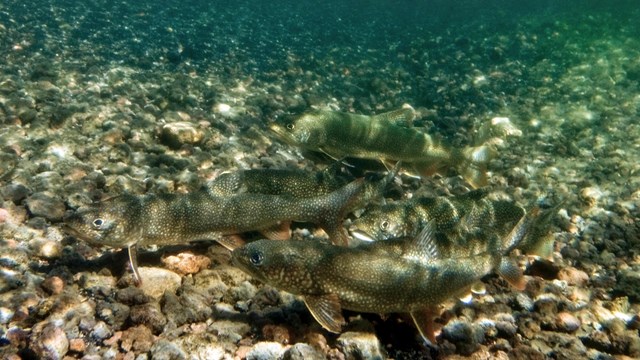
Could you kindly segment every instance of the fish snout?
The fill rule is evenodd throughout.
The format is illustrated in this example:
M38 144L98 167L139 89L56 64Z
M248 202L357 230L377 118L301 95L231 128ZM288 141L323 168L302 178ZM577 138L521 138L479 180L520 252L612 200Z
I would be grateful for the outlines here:
M372 236L366 232L359 229L355 226L351 225L348 230L352 237L360 241L367 242L372 242L377 240Z

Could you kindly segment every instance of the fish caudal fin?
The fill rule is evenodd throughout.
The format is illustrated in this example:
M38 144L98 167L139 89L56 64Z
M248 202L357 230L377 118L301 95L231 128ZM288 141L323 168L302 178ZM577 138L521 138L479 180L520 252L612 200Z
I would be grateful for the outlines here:
M454 160L457 164L457 170L470 185L475 188L481 187L487 185L487 164L497 155L497 147L502 146L506 137L511 136L521 136L522 132L513 125L508 118L501 117L497 117L481 126L475 140L475 146L468 147L462 150L458 156L454 156Z
M474 188L486 186L488 182L487 177L487 167L489 162L495 155L496 151L490 146L484 145L473 147L469 147L464 149L457 162L457 170L464 179Z
M318 223L327 234L332 242L337 245L348 245L349 241L349 237L348 233L342 224L342 222L346 214L354 205L360 201L360 195L363 191L364 179L358 179L327 195L323 196L317 208L319 212Z

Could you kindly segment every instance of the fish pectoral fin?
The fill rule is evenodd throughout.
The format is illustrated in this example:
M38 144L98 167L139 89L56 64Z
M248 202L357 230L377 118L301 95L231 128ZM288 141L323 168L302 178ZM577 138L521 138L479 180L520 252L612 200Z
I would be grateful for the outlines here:
M129 245L127 249L128 251L129 260L131 269L133 273L135 285L139 287L140 286L142 285L142 279L138 269L137 256L137 246L138 245L134 244L133 245Z
M344 156L340 156L332 154L328 151L322 148L317 149L322 153L334 160L337 161L339 161L351 167L353 167L353 165L351 165L344 161Z
M291 237L291 233L290 229L291 221L281 221L279 223L264 229L261 229L260 232L267 238L271 240L287 240Z
M510 284L516 289L521 291L525 289L527 282L524 276L522 271L513 259L507 258L503 258L496 272L501 276Z
M343 326L346 322L343 316L339 298L337 294L324 294L326 295L310 296L305 296L304 301L311 314L322 327L331 332L336 333L341 332Z
M435 324L434 320L439 314L439 309L436 305L424 308L412 310L410 313L415 325L423 338L429 342L433 345L437 344L436 343L436 337L437 333L439 334L441 326Z
M236 234L231 234L233 235L228 235L220 236L215 239L218 243L227 249L231 251L232 251L237 248L242 246L246 243L245 242L243 238Z

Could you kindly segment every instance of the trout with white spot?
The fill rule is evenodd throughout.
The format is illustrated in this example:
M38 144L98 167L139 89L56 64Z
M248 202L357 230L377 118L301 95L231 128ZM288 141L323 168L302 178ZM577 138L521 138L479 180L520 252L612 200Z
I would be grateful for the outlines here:
M282 290L301 296L314 318L327 330L336 333L340 332L345 321L341 309L375 313L409 312L423 337L435 344L435 328L433 320L438 313L438 306L446 300L465 292L482 277L495 270L515 284L523 284L522 272L507 256L533 229L542 211L536 207L520 220L509 234L485 247L485 251L468 256L442 257L434 240L434 226L430 222L415 239L399 239L364 243L356 247L340 247L315 241L291 241L277 242L262 240L250 243L236 249L232 253L232 262L242 270L261 281Z

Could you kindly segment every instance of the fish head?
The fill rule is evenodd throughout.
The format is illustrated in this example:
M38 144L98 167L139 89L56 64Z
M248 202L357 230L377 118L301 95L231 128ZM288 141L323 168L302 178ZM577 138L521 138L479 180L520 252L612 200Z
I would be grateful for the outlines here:
M106 246L116 248L122 248L135 244L139 238L135 231L137 222L135 221L136 215L140 214L140 209L134 205L139 205L139 200L134 195L121 195L81 209L70 215L65 217L63 227L66 232L92 245L99 246Z
M410 234L410 223L405 221L403 208L389 204L370 208L352 223L350 230L353 236L365 240L368 235L369 241L386 240L414 235L416 234Z
M232 263L239 268L256 279L279 289L299 295L308 294L314 289L313 275L314 263L321 258L322 254L313 243L315 242L305 240L301 241L286 240L282 241L270 240L259 240L247 244L232 251Z
M270 129L286 142L296 146L301 146L309 148L319 148L324 142L325 135L322 112L310 112L301 115L297 118L289 117L284 117L275 121L270 125Z

